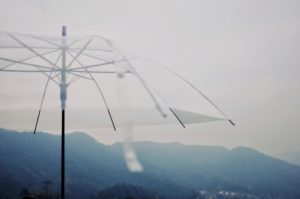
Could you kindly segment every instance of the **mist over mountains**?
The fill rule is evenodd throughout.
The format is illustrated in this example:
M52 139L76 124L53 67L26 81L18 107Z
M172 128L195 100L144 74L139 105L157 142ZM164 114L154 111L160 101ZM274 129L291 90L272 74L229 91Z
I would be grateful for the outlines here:
M285 152L281 152L283 153L277 155L278 158L281 159L282 159L293 164L295 164L299 166L300 166L300 151L289 151Z
M106 145L99 143L91 137L83 133L74 133L66 136L66 164L67 186L67 198L82 199L87 198L106 188L119 183L125 183L141 187L154 192L165 198L190 198L194 190L227 190L277 198L300 198L300 167L266 155L250 148L240 147L229 150L223 147L213 146L190 146L177 143L164 144L149 142L139 142L135 144L138 156L144 167L144 173L132 173L128 171L123 158L122 144ZM36 134L0 129L0 198L19 198L20 190L25 187L33 191L40 191L43 180L52 180L54 189L58 192L60 183L60 137L53 135L39 132Z

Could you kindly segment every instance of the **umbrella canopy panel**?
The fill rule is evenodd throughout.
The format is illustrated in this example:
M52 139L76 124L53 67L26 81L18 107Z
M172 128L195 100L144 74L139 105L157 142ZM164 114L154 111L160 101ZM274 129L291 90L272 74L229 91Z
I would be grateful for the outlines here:
M67 94L66 123L68 131L92 129L107 127L117 128L130 123L134 125L148 125L177 124L185 127L186 124L224 120L228 119L207 97L198 92L187 82L173 72L151 61L137 57L128 58L108 40L100 36L68 37L64 42L61 37L36 36L14 33L0 32L0 127L21 130L33 130L38 116L39 118L38 130L59 131L60 127L60 91L62 70L66 70Z

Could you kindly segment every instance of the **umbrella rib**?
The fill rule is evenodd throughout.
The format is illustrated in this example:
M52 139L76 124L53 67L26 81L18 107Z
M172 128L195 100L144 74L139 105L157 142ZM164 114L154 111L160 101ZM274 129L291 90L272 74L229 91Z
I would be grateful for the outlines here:
M125 73L132 73L129 71L116 71L110 70L112 71L89 71L89 73L94 74L92 73L99 74L109 74L122 73L120 72ZM83 74L84 73L88 73L86 71L80 70L78 71L71 71L73 72L77 72Z
M73 76L77 76L75 77L73 77L69 82L69 84L71 84L80 79L80 77L87 79L89 79L83 75L81 74L85 74L83 73L87 71L84 70L82 71L73 71L68 73L73 74L75 75ZM68 51L67 52L72 58L76 57L73 55ZM80 63L77 57L76 62L80 64L80 66L82 66L81 61ZM77 73L78 73L80 74L75 74ZM90 78L89 80L91 80Z
M93 58L97 60L107 62L112 60L106 60L95 56L84 53L81 54L84 55L88 57ZM72 51L75 53L76 53L75 50L69 49L67 50Z
M8 35L20 44L27 48L27 49L33 53L38 56L45 61L51 65L53 66L56 65L49 60L37 52L33 49L17 38L13 35L12 34L8 34Z
M98 83L95 79L93 75L85 68L85 70L89 75L92 79L92 80L95 84L99 92L106 107L110 120L115 131L116 131L116 129L114 121L111 113L107 102L105 98L101 88L100 87ZM75 60L78 64L82 66L82 63L76 58ZM71 53L70 55L73 57L73 56Z
M52 42L48 40L42 38L38 36L27 34L20 34L27 37L35 38L34 39L40 40L47 43L55 46L59 48L60 46L59 45Z
M177 115L171 107L169 107L169 109L180 123L181 124L184 129L185 127L185 125L184 124Z
M164 117L166 117L166 115L163 111L156 98L152 92L151 91L144 79L140 76L138 72L134 69L134 72L135 74L138 78L148 93L150 97L151 97L155 104L157 109L161 114Z
M47 72L51 72L51 70L40 70L42 69L38 70L39 69L35 70L24 70L18 69L20 70L7 69L3 69L5 70L0 70L0 72L12 72L27 73L41 73L46 76L49 77L49 74L48 76ZM50 79L57 84L58 86L59 84L60 83L53 78ZM37 67L38 69L38 66L34 66ZM57 71L59 70L54 70Z
M172 73L183 81L185 82L197 92L203 97L223 115L228 121L231 125L235 126L235 124L221 109L210 99L194 85L189 81L185 78L173 70L168 67L157 62L147 58L143 58L149 61L157 64L161 67L164 68L171 73Z
M32 66L45 69L51 69L51 67L44 66L35 64L33 64L21 61L9 59L7 58L0 57L0 60L2 60L14 63L15 64L20 64L25 65ZM0 71L2 70L1 68Z
M79 74L74 73L76 72L69 72L69 74L76 76L78 78L82 78L90 80L92 80L94 79L90 78L84 76L79 73ZM73 81L71 80L70 80L69 84L74 83L70 81Z
M175 112L169 105L162 97L153 87L152 89L159 97L165 104L167 107L168 105L168 107L171 112L181 125L184 129L185 127L185 126L181 119L179 117Z
M107 109L108 114L110 118L112 125L115 131L116 131L116 129L115 124L113 120L112 115L108 106L107 102L101 89L98 83L90 73L88 74L92 77L90 78L93 78L93 82L94 82L97 88L100 93L104 103Z
M72 71L80 69L84 69L96 67L101 66L114 64L116 62L113 61L109 62L98 64L84 66L83 64L81 67L78 67L69 69L69 71Z
M60 74L60 72L57 73L57 71L55 71L54 70L53 75L51 78L52 81L56 81L55 82L59 87L60 83L60 79L58 77Z
M29 73L41 73L46 76L49 77L49 74L48 76L47 72L51 72L51 70L47 69L49 70L42 70L40 69L39 71L39 66L34 66L38 69L36 70L23 70L19 69L19 70L10 69L6 69L0 70L0 72L14 72ZM52 78L51 79L57 84L59 84L59 82ZM54 70L57 71L59 70Z
M180 75L174 71L172 72L175 74L181 79L189 85L203 97L213 106L226 118L227 118L227 119L231 125L235 126L234 122L216 105L211 99L202 92L194 85L186 79L184 78ZM170 71L172 71L171 69Z
M70 43L66 46L68 48L74 44L80 41L82 39L78 39Z
M61 70L55 70L55 72L58 72L51 77L54 78L55 78L61 75ZM58 80L59 81L60 81L59 77Z
M146 82L140 75L126 57L127 56L124 56L122 52L118 49L121 54L122 54L123 58L131 68L131 69L134 74L138 79L141 83L149 95L152 99L154 103L156 108L158 111L164 118L168 116L163 112L163 111L155 96L152 92L150 88L148 86Z
M156 108L164 118L167 116L162 109L155 96L152 92L151 90L144 79L143 79L133 66L131 65L129 61L125 58L127 62L130 66L132 69L132 71L141 83L146 90L149 95L152 99L154 103Z
M0 49L21 49L25 48L26 50L26 47L18 46L0 46ZM55 49L58 50L58 48L50 47L45 47L31 46L32 49L50 49L48 50L52 49L51 50Z
M18 69L19 70L11 69L3 69L5 70L0 70L0 72L17 72L32 73L30 72L36 73L34 72L39 73L37 72L41 73L46 74L44 73L51 72L51 71L50 69L46 70L40 70L42 69L38 70L39 69L34 70L30 70ZM61 71L59 70L54 70L57 71ZM48 75L47 76L48 78Z
M90 38L88 41L81 50L77 53L75 57L73 57L72 61L68 64L66 68L68 68L72 65L75 60L77 60L77 59L85 49L86 49L93 39L94 38Z
M85 49L88 51L98 51L109 52L113 52L113 50L104 49L90 48ZM70 48L68 49L75 50L81 50L81 48Z
M17 60L21 62L26 61L33 58L37 57L37 55L29 57L19 60ZM2 70L11 66L17 64L16 61L15 63L11 63L1 68L0 70ZM59 51L57 50L53 50L55 51L51 51L43 53L41 54L43 55L49 54Z
M99 39L104 40L111 45L111 41L103 37L98 35L95 35L93 36Z
M28 73L33 73L33 72L37 73L41 73L46 76L48 77L50 76L46 73L52 71L52 68L50 67L42 66L34 64L32 64L24 62L12 60L0 57L0 60L3 60L13 62L16 64L21 64L35 67L37 70L28 70L17 69L19 70L13 69L0 69L0 72L11 72ZM51 78L56 84L59 84L55 79ZM59 69L54 70L56 71Z
M53 77L51 77L51 76L54 71L55 67L53 65L52 71L50 73L45 86L42 97L39 108L38 116L37 117L34 130L34 134L36 133L37 127L39 120L43 104L47 89L50 81ZM62 55L62 53L60 53L60 54L55 62L55 64L57 64L59 60Z
M59 68L56 66L57 65L53 63L42 55L37 52L23 42L13 35L9 33L8 34L9 36L17 42L22 45L30 51L39 57L44 60L52 66L55 67ZM55 80L53 79L54 82L58 84L60 84ZM42 74L45 74L47 76L49 75L44 73ZM37 66L40 67L42 66ZM47 68L49 68L48 66Z
M60 46L59 45L47 40L37 36L31 35L27 35L35 39L40 40L47 43L55 46L59 48Z
M68 48L78 42L84 39L84 38L88 37L86 38L88 38L91 36L87 37L87 36L82 38L80 38L70 43L66 46Z
M97 64L84 66L83 64L81 67L78 67L69 69L69 71L75 71L79 69L84 69L96 67L100 66L109 65L115 65L115 63L124 62L128 62L128 59L126 58L123 59L115 61L111 61L104 63Z
M91 67L89 66L83 66L83 65L81 62L80 65L81 66L83 67L79 67L80 69L84 69L84 70L79 70L77 71L78 68L75 68L68 70L70 71L72 71L68 73L74 74L74 72L80 73L78 74L80 75L86 73L91 73L91 74L94 73L108 74L112 74L120 72L121 71L89 71L87 72L86 69L85 71L86 67ZM69 83L73 83L79 79L80 78L74 78L76 79L71 79ZM74 56L71 52L67 51L67 52L71 57L75 57ZM79 61L78 57L76 62L79 62ZM131 71L126 71L124 72L128 73ZM99 65L96 66L102 66L103 64ZM85 78L84 76L81 77ZM93 67L95 66L96 67L94 64ZM105 63L104 65L106 65ZM75 69L77 70L74 70Z

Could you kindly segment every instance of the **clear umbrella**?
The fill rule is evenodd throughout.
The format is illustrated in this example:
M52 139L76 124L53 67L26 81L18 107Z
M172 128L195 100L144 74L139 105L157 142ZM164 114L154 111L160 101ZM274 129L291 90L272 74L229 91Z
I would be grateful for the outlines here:
M128 58L108 40L100 36L72 37L67 37L66 27L62 29L62 37L35 36L31 35L5 32L0 32L0 104L0 127L22 130L30 130L36 133L37 129L41 129L54 132L61 130L61 198L65 198L65 123L67 131L96 129L106 127L112 127L116 132L119 128L122 132L131 132L132 126L143 125L177 124L185 128L187 124L224 120L228 120L233 126L234 124L213 102L191 83L174 71L151 60L139 57ZM141 170L141 166L136 159L135 151L130 145L131 135L127 133L124 137L125 142L124 149L128 167L132 170Z

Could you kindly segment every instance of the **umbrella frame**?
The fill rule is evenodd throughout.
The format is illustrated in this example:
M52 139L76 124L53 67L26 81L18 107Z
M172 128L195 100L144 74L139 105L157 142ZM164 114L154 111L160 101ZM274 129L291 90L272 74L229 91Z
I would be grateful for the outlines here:
M68 52L67 37L67 30L66 26L62 26L62 30L61 45L58 46L61 51L61 53L55 63L53 63L42 56L50 52L39 54L35 50L31 48L14 36L8 33L9 36L26 48L39 57L53 66L53 68L22 62L33 57L26 58L22 60L17 61L5 58L0 58L2 60L14 63L19 63L25 65L29 65L38 68L34 70L17 70L5 69L12 64L0 68L0 72L37 72L42 73L48 77L48 79L44 91L39 110L35 126L34 133L35 134L37 127L47 87L50 80L53 80L60 88L61 114L61 193L61 199L65 199L65 114L67 95L67 91L68 85L72 82L67 82L67 73L71 73L79 78L83 78L91 80L95 83L105 105L114 130L116 131L115 123L114 122L109 108L105 98L97 82L94 78L91 73L119 73L116 71L88 71L87 68L89 68L121 62L125 62L130 65L129 61L125 56L121 60L113 61L107 61L104 63L93 65L84 66L77 59L80 54L84 51L91 41L91 38L78 53L74 56ZM123 71L126 73L133 73L140 82L147 92L149 96L153 101L157 110L163 117L167 116L162 109L156 98L156 97L143 78L139 74L134 67L130 67L130 70ZM159 64L163 68L164 68L171 73L176 76L191 87L203 97L212 105L234 126L235 124L204 94L191 83L184 78L179 74L167 67ZM179 117L171 107L168 107L170 111L181 125L185 129L185 124ZM81 66L74 68L70 69L69 66L75 61ZM73 58L71 63L67 64L66 61L67 54ZM51 75L55 71L60 73L55 75L55 77L60 77L57 82ZM57 62L59 61L61 56L61 68L55 68ZM89 74L89 78L80 75L84 72ZM40 40L40 38L35 38ZM48 71L50 75L47 74ZM120 78L123 77L119 75Z

